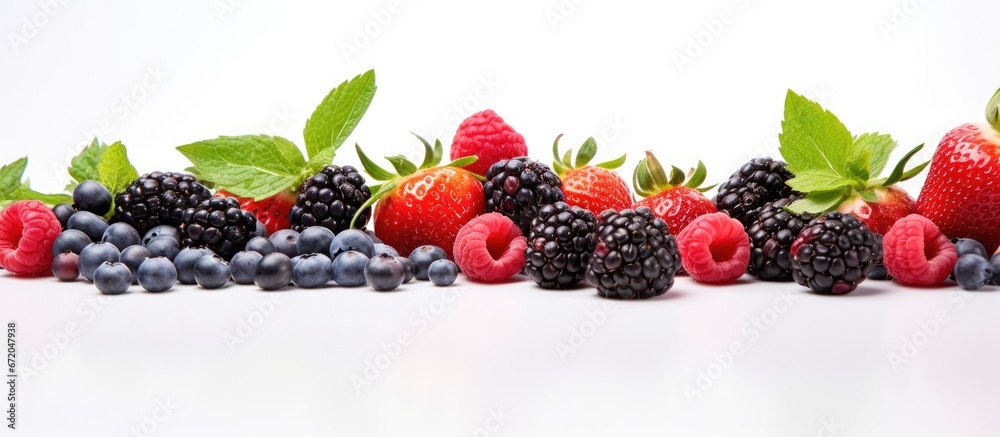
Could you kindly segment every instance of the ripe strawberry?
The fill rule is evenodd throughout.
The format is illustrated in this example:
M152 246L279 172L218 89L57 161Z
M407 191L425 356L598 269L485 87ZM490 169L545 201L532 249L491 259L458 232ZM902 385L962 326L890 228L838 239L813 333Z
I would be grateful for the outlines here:
M684 172L673 166L669 178L661 164L650 151L646 151L646 157L639 162L633 176L636 193L643 198L634 207L646 206L650 208L655 216L665 221L671 234L677 235L696 218L703 215L718 212L716 204L702 193L715 186L700 188L706 177L707 171L703 163L699 161L697 167L693 169L687 182L684 184L685 176Z
M594 165L587 165L599 149L594 138L590 137L582 145L574 161L572 161L572 149L568 150L560 159L558 142L562 137L561 133L555 140L553 146L554 163L553 167L562 180L562 188L565 195L565 202L571 206L577 206L590 211L596 216L609 209L619 211L629 208L633 201L627 182L613 170L625 164L626 154L614 160Z
M215 197L234 197L240 204L242 209L255 215L255 217L265 225L269 236L279 230L290 228L289 213L290 209L295 205L296 195L289 190L284 190L273 196L257 201L251 198L242 197L236 196L224 190L219 190L215 193Z
M373 195L361 210L376 202L374 217L375 232L384 243L393 247L403 254L408 254L421 245L433 245L444 249L451 258L457 233L462 227L474 218L485 213L485 198L482 183L474 174L462 167L476 161L475 157L461 158L443 166L438 166L443 156L443 149L440 141L436 141L433 150L427 141L418 136L425 148L427 156L419 167L401 156L386 157L398 173L392 173L373 163L357 145L357 152L365 170L374 179L385 183L371 187Z
M852 195L837 208L839 212L852 214L868 226L871 231L884 236L895 222L911 214L916 213L917 207L916 201L905 191L897 186L872 188L876 197L876 202L867 201L858 194Z
M920 214L934 222L948 238L972 238L983 244L991 254L1000 246L1000 114L1000 90L994 96L987 109L987 123L961 125L945 135L933 156L928 176L918 199L918 210Z
M453 161L468 156L475 156L479 159L464 168L478 175L484 175L491 165L499 161L516 157L527 156L528 152L523 136L518 133L490 108L467 117L459 127L453 140L450 156Z

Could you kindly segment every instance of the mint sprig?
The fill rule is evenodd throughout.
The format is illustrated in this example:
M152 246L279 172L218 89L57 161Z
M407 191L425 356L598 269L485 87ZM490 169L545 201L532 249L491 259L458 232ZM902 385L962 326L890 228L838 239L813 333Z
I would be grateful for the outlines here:
M66 188L66 192L71 192L82 182L88 180L98 180L99 176L97 168L101 158L109 146L100 141L95 137L91 144L87 146L75 157L71 161L68 171L71 177L71 181Z
M0 207L5 207L11 203L23 200L37 200L51 206L60 203L72 203L71 197L65 194L52 194L42 193L32 190L28 181L23 180L28 162L28 157L23 157L9 164L0 167Z
M906 153L887 178L880 178L897 143L889 134L865 133L855 137L836 116L817 103L789 90L786 99L779 150L789 169L795 176L786 183L797 191L806 193L805 197L789 205L788 209L797 212L820 213L834 209L855 193L867 201L877 201L875 189L890 186L898 182L910 179L920 173L930 162L925 162L907 170L905 168L910 158L923 148L923 144Z
M332 163L336 151L354 130L369 107L376 90L374 70L370 70L338 85L326 96L306 122L304 135L307 157L289 140L281 137L262 135L224 136L176 147L194 165L189 170L204 182L217 188L224 189L237 196L261 200L291 188L297 189L303 181Z

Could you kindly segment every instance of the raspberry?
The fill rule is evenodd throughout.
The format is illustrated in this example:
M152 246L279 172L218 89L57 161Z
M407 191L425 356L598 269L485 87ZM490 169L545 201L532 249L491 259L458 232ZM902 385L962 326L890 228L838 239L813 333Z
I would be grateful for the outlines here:
M525 265L525 252L527 241L516 224L509 218L499 213L487 213L472 220L459 230L454 247L454 258L459 267L470 279L485 282L497 282L519 273Z
M51 274L51 266L53 258L52 247L62 228L58 218L51 210L39 201L19 201L10 205L0 213L0 266L17 276L38 276Z
M745 273L750 259L750 245L749 238L740 222L724 213L714 213L697 217L678 235L677 240L683 267L696 281L715 284L735 281Z
M911 214L897 221L883 237L883 261L889 274L903 285L922 286L938 284L947 279L958 259L958 250L931 220L916 214Z
M451 159L455 160L467 156L478 156L477 161L464 168L478 175L484 175L491 165L501 160L528 155L527 147L523 136L517 132L492 110L488 109L472 115L463 121L456 132L451 148Z

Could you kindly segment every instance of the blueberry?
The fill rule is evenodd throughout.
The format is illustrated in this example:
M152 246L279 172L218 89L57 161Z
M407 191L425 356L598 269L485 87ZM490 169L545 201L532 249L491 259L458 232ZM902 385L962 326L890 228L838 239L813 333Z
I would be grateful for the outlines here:
M70 228L69 230L63 231L55 240L53 244L52 251L54 256L60 253L67 252L71 252L79 254L83 249L85 247L93 242L84 232Z
M64 230L67 228L69 218L73 215L76 211L71 205L63 203L64 204L58 204L53 207L53 212L57 217Z
M234 282L238 284L245 285L253 284L253 277L257 266L264 255L256 251L247 250L234 255L230 262L231 275Z
M267 291L273 291L281 289L291 283L292 277L292 266L291 259L285 254L280 252L276 252L263 257L258 264L254 272L254 283L260 288ZM275 232L276 235L282 231Z
M298 237L296 245L298 254L302 255L306 254L319 253L327 254L329 250L330 245L334 237L333 231L322 226L312 226L302 231Z
M120 255L120 261L128 267L134 276L135 276L140 265L148 258L152 257L152 253L146 247L139 245L133 245L125 248Z
M80 183L74 190L72 196L76 209L83 211L87 211L102 216L110 211L112 202L112 196L109 190L104 186L98 182L91 180L87 180Z
M244 250L253 251L258 253L262 255L267 255L275 252L276 250L274 245L265 237L257 236L249 240Z
M985 258L990 258L983 244L971 238L957 238L952 241L957 249L959 257L968 254L975 254Z
M407 283L414 279L415 273L415 267L412 261L408 257L397 256L397 257L403 265L405 274L404 278L403 283Z
M431 263L437 260L448 258L447 253L439 247L430 245L425 245L417 248L409 255L409 259L413 262L415 269L415 278L419 280L428 280L428 269Z
M81 275L89 281L94 281L94 275L98 267L107 262L115 263L119 261L120 253L118 249L110 243L96 242L85 247L81 252L79 256L79 270Z
M993 270L990 263L986 258L974 253L969 253L959 257L957 264L955 265L954 272L955 279L959 286L966 290L977 290L985 286L992 278L993 274Z
M154 239L146 246L154 257L158 257L160 256L165 257L173 261L180 252L179 242L171 238L161 237Z
M262 237L267 238L267 231L266 227L262 221L258 220L254 229L250 234L251 237Z
M143 245L148 245L155 239L161 237L171 237L179 242L180 238L180 233L178 228L168 225L159 225L147 231L143 237L142 242Z
M1000 253L998 253L993 255L990 259L991 268L993 273L991 283L994 285L1000 285Z
M194 271L194 266L201 257L215 255L212 251L206 248L198 247L189 247L180 251L174 259L174 263L176 268L179 282L186 285L191 285L196 283Z
M61 281L75 281L79 276L79 267L78 265L79 255L72 252L64 252L55 256L52 263L52 272L55 277Z
M214 256L206 256L202 257L196 262L194 267L195 279L199 286L206 289L217 289L226 285L229 281L231 277L231 272L228 263L220 257Z
M383 242L374 232L370 230L366 230L365 232L373 242L375 244L383 244Z
M359 252L370 258L374 255L374 244L371 238L365 232L354 229L350 229L337 234L332 241L330 245L329 254L332 259L336 259L340 255L349 251L354 251Z
M431 282L436 286L448 286L454 283L457 278L458 272L457 266L450 260L441 259L433 262L428 269L428 276Z
M299 233L293 230L287 229L279 230L267 238L272 244L277 252L283 253L290 258L298 255L297 248L297 242L299 235Z
M377 291L391 291L396 289L402 284L405 277L405 269L402 263L394 256L387 254L382 254L372 257L366 264L364 270L364 276L371 287Z
M353 251L347 251L333 260L332 271L332 279L339 285L347 287L355 287L365 285L367 281L365 277L365 267L369 259L367 256L362 253Z
M144 289L150 292L163 292L172 288L177 280L177 271L173 263L168 259L164 257L151 257L142 262L137 271L137 279L140 286Z
M381 243L374 243L374 255L377 255L385 253L394 256L401 256L396 249L388 245Z
M103 218L88 211L79 211L72 215L67 222L67 228L79 230L83 232L93 241L100 241L109 225Z
M332 264L330 259L326 255L318 253L300 255L299 260L293 267L293 282L298 286L304 288L316 288L324 286L329 283L332 277Z
M117 262L103 262L96 270L94 274L94 284L102 294L113 295L121 294L127 291L133 280L132 275L128 267L121 263Z
M134 245L141 245L141 239L137 230L127 223L113 223L105 231L101 240L113 244L121 250Z

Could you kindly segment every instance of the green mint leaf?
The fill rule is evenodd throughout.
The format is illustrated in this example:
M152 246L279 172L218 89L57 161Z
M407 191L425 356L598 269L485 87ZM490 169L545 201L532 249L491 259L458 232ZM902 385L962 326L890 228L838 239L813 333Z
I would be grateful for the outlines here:
M24 200L37 200L47 205L51 206L62 203L71 204L73 201L71 196L66 194L51 194L41 193L30 189L30 188L22 186L11 195L11 201Z
M797 213L822 213L827 211L838 205L846 198L846 191L841 189L840 190L818 191L810 192L805 197L794 202L786 208L791 211Z
M290 141L284 138L264 135L224 136L177 147L178 150L194 164L200 177L238 196L261 200L298 184L301 178L306 162L299 149Z
M116 142L104 151L97 166L97 181L103 185L114 195L123 191L139 176L137 171L128 159L126 147L120 142Z
M874 190L867 189L858 192L858 195L865 201L874 203L878 201L877 195Z
M305 144L309 159L308 165L311 170L318 171L332 163L336 151L353 131L367 110L374 96L376 90L374 69L342 83L325 97L307 121L304 132Z
M779 151L788 164L788 169L794 174L809 170L827 170L846 178L850 177L847 164L854 141L850 132L836 116L819 105L789 89L786 97L784 119L779 137L780 146Z
M0 168L0 198L5 199L12 198L14 193L22 187L21 181L27 166L28 160L26 156L15 161Z
M858 147L853 150L851 155L847 162L847 167L849 174L854 180L861 181L865 181L869 180L871 173L871 152L864 148Z
M860 135L854 139L853 149L856 153L862 150L868 151L870 158L869 173L871 177L878 177L886 167L891 154L897 145L896 141L888 134L880 134L876 132L874 133L865 133Z
M71 190L82 181L89 180L98 180L98 164L102 156L109 147L108 145L101 143L95 138L92 143L83 149L77 156L72 159L68 172L73 180L66 190Z
M852 181L828 170L821 169L815 170L807 170L796 173L794 177L786 182L791 187L797 191L807 193L815 191L826 191L851 185Z

